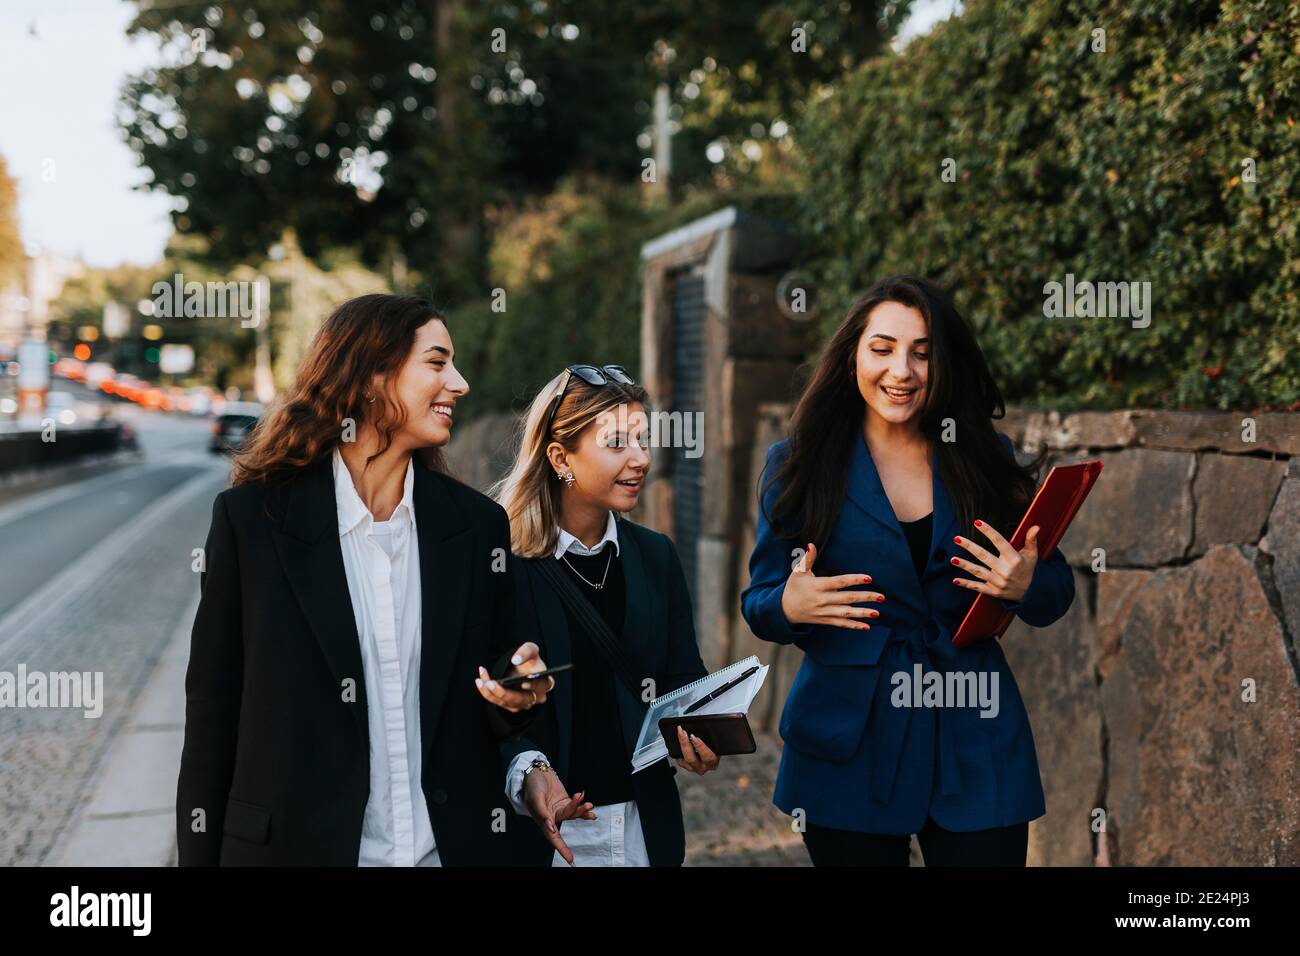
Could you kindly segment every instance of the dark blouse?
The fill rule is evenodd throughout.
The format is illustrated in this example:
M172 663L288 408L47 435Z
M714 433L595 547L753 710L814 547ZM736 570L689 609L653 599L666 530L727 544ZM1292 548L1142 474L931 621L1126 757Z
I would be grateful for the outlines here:
M630 755L626 752L616 694L617 678L588 635L566 607L574 667L573 694L573 748L568 777L563 781L570 793L584 791L584 800L599 806L626 802L633 799ZM626 603L626 587L620 556L614 552L614 542L607 542L597 555L581 555L569 552L558 563L582 594L590 600L616 638L622 638ZM586 582L599 583L605 579L603 588L597 590ZM604 572L609 561L608 577Z
M909 522L898 522L907 539L916 573L919 579L927 562L929 545L932 533L933 511L920 519Z

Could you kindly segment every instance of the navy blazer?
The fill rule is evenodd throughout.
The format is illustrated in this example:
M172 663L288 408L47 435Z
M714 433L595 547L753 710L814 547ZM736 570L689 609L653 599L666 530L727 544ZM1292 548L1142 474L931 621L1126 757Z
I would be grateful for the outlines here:
M961 832L1009 825L1041 817L1046 809L1027 712L998 640L984 640L957 651L950 641L976 594L951 582L954 576L972 577L949 563L952 556L972 557L952 541L960 531L933 452L933 528L928 560L918 580L906 538L887 498L863 434L857 433L848 470L846 496L829 540L819 545L815 573L822 576L862 572L873 579L865 588L883 593L885 602L859 605L881 611L866 632L825 625L790 625L780 605L797 549L807 545L779 538L764 512L771 515L780 490L775 482L763 495L748 587L742 593L742 612L753 633L764 640L801 647L805 656L792 684L779 725L784 747L773 802L788 814L802 809L806 820L825 827L886 834L915 834L930 815L941 828ZM983 673L988 687L997 674L997 716L980 716L979 706L929 707L894 705L896 673L914 677L918 663L922 671ZM1032 627L1046 627L1064 614L1074 599L1073 574L1059 548L1038 564L1023 602L1001 602ZM789 454L787 439L769 447L763 481ZM1011 455L1010 440L999 434Z
M638 675L654 680L654 695L662 695L707 675L696 641L692 607L683 570L671 538L616 516L617 533L626 586L626 607L621 641ZM537 568L552 557L516 559L515 578L516 640L537 642L548 667L572 662L571 641L565 608L550 582ZM674 778L677 768L666 759L633 775L631 782L651 866L677 866L683 862L685 845L683 815ZM582 677L573 671L555 675L555 686L526 736L504 740L501 753L506 771L516 755L531 750L542 750L567 786L573 736L584 729L573 722L573 681ZM627 761L631 760L647 707L616 678L615 685ZM525 830L522 853L535 865L550 865L554 850L530 820L520 818Z

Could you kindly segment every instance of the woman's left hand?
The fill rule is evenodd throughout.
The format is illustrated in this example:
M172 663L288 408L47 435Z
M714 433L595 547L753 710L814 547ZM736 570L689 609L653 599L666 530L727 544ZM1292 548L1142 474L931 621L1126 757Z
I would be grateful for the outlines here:
M679 726L677 732L683 757L676 761L679 766L688 771L701 775L717 769L720 763L720 758L699 738L693 735L688 735L684 729Z
M1014 602L1022 601L1032 580L1038 559L1038 526L1031 527L1027 533L1024 548L1018 552L991 524L978 520L973 523L989 540L998 551L996 555L966 538L958 537L953 540L983 563L979 564L953 557L951 563L968 571L978 579L953 578L954 584L994 597Z

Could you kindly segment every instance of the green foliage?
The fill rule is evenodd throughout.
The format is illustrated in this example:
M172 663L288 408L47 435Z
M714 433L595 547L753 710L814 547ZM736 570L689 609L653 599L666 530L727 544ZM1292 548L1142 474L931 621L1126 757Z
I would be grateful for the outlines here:
M117 369L155 380L159 369L142 358L147 347L154 344L141 335L146 323L162 327L159 343L189 344L196 350L196 367L186 382L251 388L256 334L238 315L168 316L144 314L139 307L153 298L155 282L172 286L175 274L185 283L267 282L270 296L266 314L272 350L274 382L281 389L290 384L309 342L331 311L344 300L367 293L391 291L387 279L362 267L351 250L331 250L311 260L304 256L291 229L274 248L275 255L214 270L204 241L194 236L173 236L161 261L154 265L88 269L66 283L51 309L49 341L68 354L79 340L78 331L83 325L101 329L104 304L111 301L125 305L130 317L128 332L117 342L101 336L92 343L92 359L110 361Z
M492 283L504 292L504 311L493 311L493 295L450 309L449 324L461 368L472 388L465 412L471 417L491 412L523 409L544 383L571 363L622 364L635 372L639 368L642 291L640 248L645 242L734 201L747 202L747 197L693 192L672 208L645 206L637 189L596 179L563 182L555 194L522 209L503 213L489 257Z
M855 295L875 278L900 271L928 275L946 286L973 325L1009 400L1051 407L1286 407L1300 401L1300 303L1297 299L1297 180L1300 165L1300 7L1285 0L1227 0L1219 4L1162 0L1011 4L972 0L965 11L895 56L873 60L804 112L800 135L809 183L802 221L812 250L824 323L833 327ZM1149 328L1135 328L1124 318L1045 318L1044 285L1071 273L1077 281L1150 281L1154 305ZM955 161L956 182L940 177L947 157ZM1254 160L1257 182L1242 181L1246 159ZM1105 52L1094 51L1097 28L1105 30Z
M415 283L448 301L467 301L481 289L489 237L482 216L484 209L516 197L547 195L567 176L593 174L634 185L641 176L657 83L666 82L673 93L674 189L703 185L751 167L766 144L781 141L797 101L880 49L905 16L910 0L846 4L835 0L552 0L546 3L391 0L228 0L164 5L139 0L130 33L162 45L164 64L129 80L121 96L122 133L150 177L146 187L175 197L174 226L207 242L213 262L227 266L258 259L291 228L310 258L343 245L357 248L365 265L386 270L401 262ZM721 146L727 161L717 167L704 154L709 143ZM804 37L802 53L790 48L796 25Z

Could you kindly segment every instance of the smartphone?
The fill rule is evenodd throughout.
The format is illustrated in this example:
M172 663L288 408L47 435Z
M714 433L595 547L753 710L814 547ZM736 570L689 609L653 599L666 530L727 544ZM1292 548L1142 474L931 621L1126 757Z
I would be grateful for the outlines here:
M573 664L566 664L547 669L541 672L524 675L518 675L496 679L498 684L507 688L513 688L524 682L545 678L572 669Z
M671 757L678 759L682 756L680 742L677 737L677 726L698 737L717 755L753 754L757 749L756 742L744 713L717 714L666 717L659 720L658 726Z

